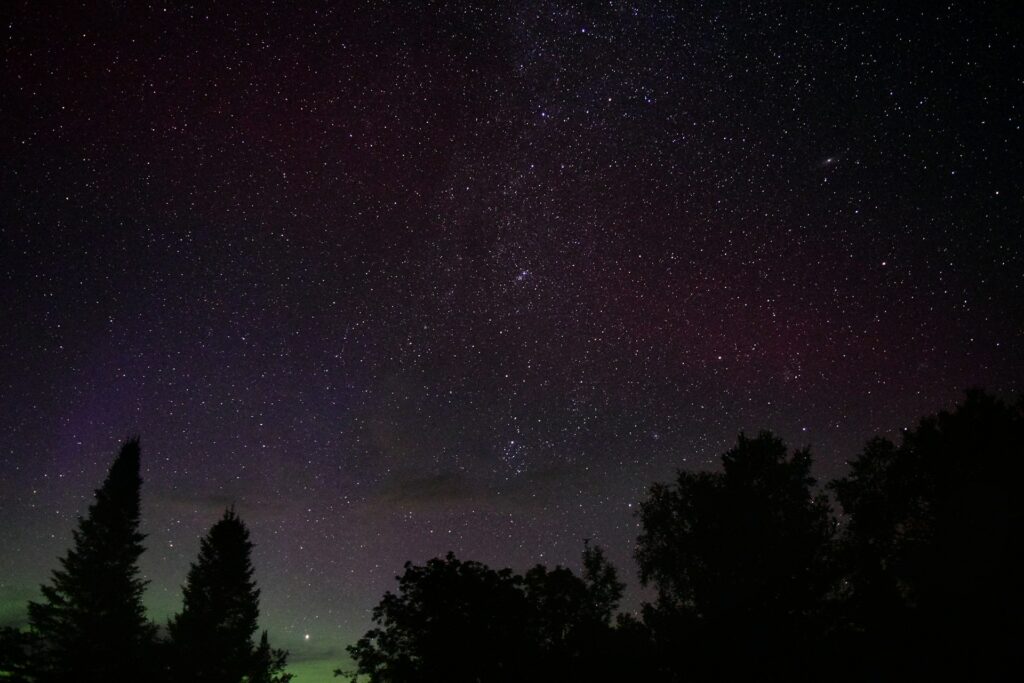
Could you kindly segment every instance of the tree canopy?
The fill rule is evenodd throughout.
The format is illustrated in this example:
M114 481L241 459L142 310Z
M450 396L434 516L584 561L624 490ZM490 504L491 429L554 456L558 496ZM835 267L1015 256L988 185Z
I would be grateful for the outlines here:
M791 450L771 432L739 437L715 471L679 470L671 483L654 483L638 511L640 533L635 549L641 583L653 590L654 602L642 605L642 618L616 613L625 587L601 547L584 542L580 574L565 567L536 565L521 574L448 555L417 565L406 563L395 592L387 592L372 613L374 626L347 650L370 683L478 683L640 680L808 680L827 676L841 680L1010 679L1020 670L1024 612L1020 575L1024 518L1016 499L1024 465L1024 399L1010 404L982 392L971 392L960 406L922 419L897 440L873 437L850 464L848 473L824 487L834 495L838 521L812 475L810 450ZM232 506L205 534L184 586L182 610L168 622L168 639L161 640L144 613L138 560L141 554L139 442L126 441L73 535L73 544L29 610L29 630L0 629L0 679L16 683L178 681L201 683L287 683L286 652L272 648L265 630L257 639L260 591L255 580L249 531Z
M723 472L679 471L674 485L655 484L640 509L642 530L636 553L642 582L655 585L661 604L689 611L702 619L739 618L743 615L760 614L778 617L808 609L825 589L820 570L833 526L825 499L813 496L809 451L788 452L782 441L766 431L752 439L740 434L737 446L722 456Z
M1024 400L1011 405L976 390L954 409L923 418L914 428L905 431L898 445L885 438L873 438L851 465L849 474L829 484L848 518L839 547L844 575L844 608L853 631L866 636L865 647L885 652L897 638L903 644L888 658L904 657L909 675L947 674L959 666L963 675L987 672L998 677L1024 632L1019 560L1024 532L1021 507L1015 504L1024 466Z
M814 496L810 453L804 449L790 453L781 439L765 431L752 439L741 434L736 446L722 456L722 472L678 471L675 484L655 484L640 508L641 531L636 551L641 581L657 589L658 603L648 607L648 620L667 652L678 651L684 640L691 645L706 639L692 661L696 666L701 655L709 658L704 667L768 667L787 658L791 647L805 636L804 632L830 586L826 562L833 524L825 499ZM734 657L725 657L724 650L733 651Z
M30 624L38 646L33 660L39 681L137 681L145 675L155 629L146 619L142 598L146 582L140 578L138 560L143 551L144 535L140 533L140 447L137 438L124 443L85 518L79 518L77 528L73 533L73 546L60 561L60 567L53 572L50 584L42 586L43 601L29 603Z
M197 683L225 683L245 680L254 681L289 680L281 677L285 660L284 653L270 649L265 631L258 648L254 641L258 626L260 592L256 585L251 558L252 545L248 528L230 507L201 541L198 559L191 566L183 592L183 610L170 621L168 628L171 637L172 671L176 680L188 680Z
M478 562L458 560L452 553L419 566L407 562L396 593L388 592L372 613L376 626L348 650L362 673L367 674L372 682L437 681L458 682L540 680L562 680L592 668L593 662L604 660L594 647L610 632L610 619L624 587L598 547L585 548L585 573L582 579L563 566L550 570L539 564L520 576L508 569L494 570Z

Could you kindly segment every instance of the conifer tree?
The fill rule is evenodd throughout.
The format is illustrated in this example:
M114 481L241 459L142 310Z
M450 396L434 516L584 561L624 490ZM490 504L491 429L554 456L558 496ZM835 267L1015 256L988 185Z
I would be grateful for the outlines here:
M184 591L183 609L169 624L175 680L187 680L196 683L237 683L241 681L287 681L282 673L287 653L270 649L265 637L258 648L253 641L258 628L259 592L253 577L249 531L233 509L229 508L201 541L198 559L191 565Z
M109 683L136 681L145 676L144 665L154 637L154 628L146 619L141 599L146 583L139 576L138 560L143 550L144 535L139 533L141 477L139 471L140 451L138 439L130 439L124 443L85 518L79 518L78 527L73 533L74 546L60 561L60 568L53 572L50 584L42 587L43 601L29 603L29 618L38 648L33 657L33 665L40 683L52 681L90 681Z
M32 639L30 634L13 627L1 627L0 632L0 681L7 683L31 683L32 679L29 663L29 656Z
M293 679L293 675L285 672L288 653L284 650L271 648L266 630L263 630L255 655L255 663L248 683L288 683Z

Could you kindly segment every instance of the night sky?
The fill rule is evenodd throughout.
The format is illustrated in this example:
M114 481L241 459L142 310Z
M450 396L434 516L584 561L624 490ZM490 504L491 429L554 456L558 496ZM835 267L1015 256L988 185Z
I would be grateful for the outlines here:
M446 552L520 570L538 562L578 567L584 537L604 545L630 584L628 610L642 599L631 558L636 508L649 484L683 468L710 467L741 430L773 429L794 446L811 445L819 478L835 477L873 433L893 435L923 414L951 406L968 386L1009 394L1024 389L1024 283L1021 11L1012 3L877 3L558 2L260 4L115 3L57 10L58 3L20 2L4 5L0 92L0 623L20 623L127 434L142 435L148 605L159 622L180 607L180 587L203 534L232 502L252 529L264 622L274 643L290 649L298 681L327 681L401 567Z

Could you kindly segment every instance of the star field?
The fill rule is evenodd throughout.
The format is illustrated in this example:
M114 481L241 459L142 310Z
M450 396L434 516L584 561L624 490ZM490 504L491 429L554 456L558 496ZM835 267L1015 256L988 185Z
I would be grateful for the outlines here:
M232 502L252 529L264 621L304 681L327 680L402 565L447 552L501 566L577 565L584 537L602 544L630 584L627 609L641 601L631 553L638 526L633 513L647 486L681 468L709 467L742 430L772 429L794 446L811 445L821 480L838 475L870 435L894 433L920 415L950 405L971 385L1006 394L1024 389L1024 242L1021 238L1021 146L1020 12L1009 3L858 5L842 3L397 3L181 5L55 7L22 1L4 9L0 125L0 468L0 622L19 623L126 434L142 436L144 561L151 615L161 622L180 607L180 587L201 535Z

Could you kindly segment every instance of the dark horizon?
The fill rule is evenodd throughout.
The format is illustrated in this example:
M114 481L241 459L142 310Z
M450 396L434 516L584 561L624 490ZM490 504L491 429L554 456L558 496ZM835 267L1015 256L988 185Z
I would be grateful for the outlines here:
M1019 63L1021 11L996 1L949 8L911 2L885 8L642 2L629 5L544 2L424 7L414 2L299 8L232 2L207 12L184 6L57 8L19 1L5 11L0 110L0 387L0 625L20 623L126 434L142 434L146 607L160 624L179 607L181 582L208 526L232 503L251 529L264 623L305 681L325 680L370 624L370 611L407 560L420 563L447 553L524 573L536 562L578 569L583 538L602 545L627 585L623 608L633 612L644 598L633 565L638 505L652 482L671 480L676 469L713 469L741 431L771 430L793 448L811 446L818 481L840 478L872 434L896 439L921 416L952 408L972 386L1011 399L1024 392L1024 266Z
M523 573L456 556L452 551L421 564L408 560L371 612L373 627L345 647L350 658L333 671L333 677L367 676L370 683L561 681L570 680L615 681L820 680L822 670L838 681L901 680L953 675L984 680L1007 680L1024 664L1016 647L1024 627L1024 597L1014 563L1024 531L1024 517L1012 503L1022 471L1020 436L1024 431L1024 394L1008 402L981 390L971 390L953 410L922 417L896 441L877 435L867 440L845 476L823 483L813 479L811 450L791 447L769 431L740 436L715 469L678 469L672 482L653 482L637 506L636 571L648 594L639 611L623 604L626 584L602 545L583 539L580 569L536 563ZM28 607L28 626L0 627L0 673L13 683L61 683L71 677L105 682L290 683L297 673L287 650L273 646L260 622L260 595L248 527L232 503L204 537L182 590L182 606L162 627L143 603L146 581L138 561L146 549L139 531L142 492L139 438L126 439L88 510L78 520L72 543Z

